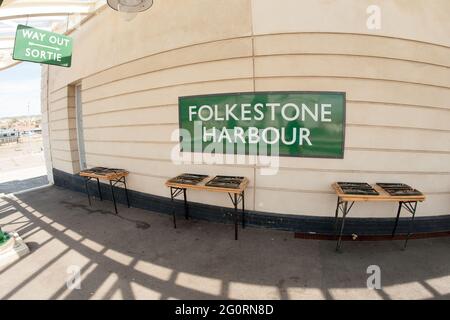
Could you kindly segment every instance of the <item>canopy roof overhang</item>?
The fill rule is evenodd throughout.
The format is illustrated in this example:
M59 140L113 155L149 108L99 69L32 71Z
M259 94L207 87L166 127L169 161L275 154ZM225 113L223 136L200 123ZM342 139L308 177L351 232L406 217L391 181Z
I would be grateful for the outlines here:
M106 0L4 0L0 7L0 70L10 67L18 63L12 57L16 29L18 24L26 25L44 30L67 34L75 29L98 10L106 5Z

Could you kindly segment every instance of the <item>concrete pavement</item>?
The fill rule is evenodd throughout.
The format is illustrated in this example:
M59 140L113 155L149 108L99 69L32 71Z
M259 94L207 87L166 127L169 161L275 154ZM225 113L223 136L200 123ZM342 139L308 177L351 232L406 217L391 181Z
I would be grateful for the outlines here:
M171 217L133 208L129 209L119 204L119 216L114 215L112 202L95 200L90 208L85 195L55 187L50 187L14 196L3 196L0 202L0 223L6 231L18 231L30 248L32 253L15 263L0 270L0 299L261 299L450 299L450 238L411 240L406 251L401 251L403 241L360 242L345 242L343 254L334 252L335 241L295 240L292 233L266 229L248 229L241 231L239 241L233 240L233 226L200 221L179 219L178 229L173 229ZM381 290L367 289L367 268L372 265L379 266L381 271ZM81 272L81 289L72 288L76 282L77 269Z

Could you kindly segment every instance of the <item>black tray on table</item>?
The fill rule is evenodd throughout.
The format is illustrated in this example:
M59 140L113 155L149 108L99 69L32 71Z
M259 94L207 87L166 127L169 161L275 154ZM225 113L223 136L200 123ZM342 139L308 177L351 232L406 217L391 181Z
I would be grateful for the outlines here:
M367 183L355 182L337 182L337 183L341 189L344 194L359 195L379 195L379 194L372 186Z
M207 177L209 177L207 175L193 174L187 173L185 173L169 180L170 183L187 184L192 185L196 185L202 181Z
M213 178L213 179L206 183L206 186L212 187L225 188L235 189L239 188L241 184L244 180L246 178L239 176L222 176L220 175Z

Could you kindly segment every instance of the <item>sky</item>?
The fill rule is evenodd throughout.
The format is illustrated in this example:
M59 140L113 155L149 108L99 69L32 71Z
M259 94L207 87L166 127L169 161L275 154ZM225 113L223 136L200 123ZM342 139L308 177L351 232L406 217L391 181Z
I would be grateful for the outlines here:
M24 62L13 67L0 71L0 118L5 117L41 114L40 99L41 71L40 64ZM28 112L28 103L30 107Z

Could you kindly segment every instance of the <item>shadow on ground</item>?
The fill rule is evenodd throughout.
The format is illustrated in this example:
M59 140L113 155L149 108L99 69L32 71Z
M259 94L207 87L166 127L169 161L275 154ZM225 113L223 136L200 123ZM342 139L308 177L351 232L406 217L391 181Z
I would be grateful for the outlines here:
M36 177L22 180L14 180L1 183L0 184L0 194L4 193L5 194L13 193L23 191L34 188L46 185L48 184L48 180L47 175L43 175L43 176Z
M92 207L88 206L86 196L54 186L18 195L3 197L0 201L0 223L6 231L17 231L29 245L31 254L0 270L0 299L9 299L234 299L450 299L450 238L439 238L423 240L411 240L406 251L400 250L404 241L368 242L345 242L343 254L334 252L335 241L300 240L293 237L293 233L261 229L247 229L240 232L240 240L234 241L233 225L181 220L177 229L173 229L171 217L143 210L119 206L119 216L114 215L112 202L95 200ZM372 264L381 268L381 290L367 289L367 269ZM81 289L69 289L67 285L77 283L70 277L76 273L78 267L81 272Z

